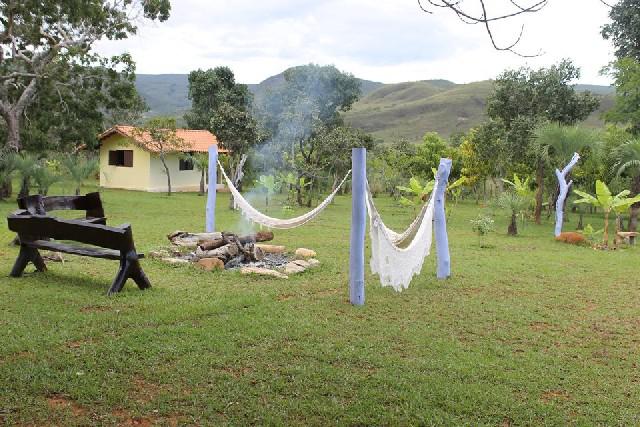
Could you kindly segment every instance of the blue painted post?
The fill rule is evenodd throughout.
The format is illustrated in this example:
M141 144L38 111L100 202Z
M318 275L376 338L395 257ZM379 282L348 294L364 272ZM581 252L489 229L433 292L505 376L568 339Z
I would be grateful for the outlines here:
M216 200L217 178L217 168L218 154L217 145L213 145L208 147L208 155L209 159L208 164L208 184L206 210L206 232L211 232L215 231L215 214Z
M560 192L556 204L556 220L554 232L556 238L562 233L564 203L568 194L569 189L572 184L572 179L567 183L566 178L572 168L576 165L580 158L578 153L575 152L571 160L561 171L557 169L554 171L558 180Z
M449 245L446 227L445 202L447 185L452 163L452 159L441 158L437 174L438 185L434 190L435 203L434 210L434 221L436 244L437 266L437 279L445 279L451 276Z
M366 218L366 148L352 148L352 214L350 244L350 302L354 305L364 305L365 298L364 281L364 270L365 258L364 253Z

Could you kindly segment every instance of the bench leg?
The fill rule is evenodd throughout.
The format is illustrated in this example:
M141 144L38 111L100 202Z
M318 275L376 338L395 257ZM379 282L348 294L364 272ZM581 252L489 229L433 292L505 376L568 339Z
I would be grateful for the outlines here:
M128 254L120 260L120 267L111 287L108 292L108 296L121 291L128 278L132 278L136 283L140 289L145 289L151 287L150 283L147 277L141 267L136 252Z
M24 271L29 262L33 262L38 272L43 272L47 270L46 265L39 252L37 249L21 245L19 254L10 273L10 277L20 277Z

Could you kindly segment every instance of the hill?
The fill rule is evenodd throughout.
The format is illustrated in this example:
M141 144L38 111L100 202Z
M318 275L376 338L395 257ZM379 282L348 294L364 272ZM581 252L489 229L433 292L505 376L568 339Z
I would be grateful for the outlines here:
M486 100L492 90L492 81L484 81L462 84L457 84L447 80L430 80L392 84L386 84L360 79L363 96L344 116L346 122L373 134L377 138L387 141L392 141L403 138L418 142L426 131L436 131L446 137L457 132L463 132L481 123L486 117L485 112ZM162 74L158 75L138 74L136 84L137 88L150 107L149 116L162 115L173 115L181 117L191 104L188 98L188 79L186 74ZM601 107L586 120L585 125L592 127L602 126L601 114L613 105L613 88L607 86L589 85L576 85L577 90L589 90L601 98ZM258 84L247 85L256 98L268 96L268 92L284 82L283 72L270 77Z
M167 115L171 115L182 116L191 106L191 102L188 98L188 74L160 74L156 75L148 74L137 74L136 79L136 88L148 104L150 110L147 114L148 116ZM265 96L270 90L284 83L284 72L270 77L257 84L247 84L248 87L256 97ZM383 83L359 79L363 96L365 96L384 85Z
M385 85L369 94L356 103L352 109L344 114L345 121L353 126L364 130L385 141L392 141L402 138L418 142L427 131L435 131L446 137L457 132L464 132L486 120L486 101L492 90L492 81L483 81L466 84L457 84L444 80L429 80ZM581 91L588 90L597 95L601 100L601 107L585 121L585 126L598 127L603 125L601 118L602 112L610 108L613 102L613 89L607 86L587 85L577 85L576 89Z

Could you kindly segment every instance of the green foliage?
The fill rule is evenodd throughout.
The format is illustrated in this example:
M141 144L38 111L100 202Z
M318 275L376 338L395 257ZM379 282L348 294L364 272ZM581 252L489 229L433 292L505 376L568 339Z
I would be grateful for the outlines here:
M603 210L605 215L605 219L603 243L606 247L608 244L608 218L611 211L613 211L617 214L621 214L630 208L635 203L640 202L640 195L629 197L630 191L624 190L617 194L613 195L606 184L598 179L595 184L596 190L595 196L579 190L574 190L574 193L581 197L581 198L574 201L574 204L588 204Z
M530 177L527 177L522 181L517 174L514 174L513 182L506 179L502 179L503 182L511 186L516 193L521 197L525 199L531 199L533 195L533 192L530 187Z
M95 143L95 126L111 111L141 107L140 99L136 97L133 82L133 63L128 55L111 58L104 58L90 50L94 42L103 39L118 40L136 32L140 17L163 21L169 18L170 0L141 0L116 2L105 0L81 1L42 0L34 1L3 2L0 6L0 17L3 23L4 36L0 40L3 52L12 52L0 61L0 71L5 89L0 94L0 109L6 124L6 146L16 152L22 149L23 116L29 111L34 112L34 120L26 125L32 137L38 137L41 143L46 141L43 135L50 129L54 135L63 140L81 136L76 141ZM91 124L83 127L83 120ZM35 107L36 100L40 105Z
M640 60L631 58L622 58L610 65L608 69L608 73L614 80L614 84L616 91L615 103L612 109L605 114L605 119L609 122L625 124L630 125L631 131L636 135L640 135L640 89Z
M613 44L616 49L615 53L618 59L630 57L640 61L640 45L637 40L640 40L640 15L637 13L640 8L640 0L620 0L611 6L609 16L612 22L604 25L601 32L603 38L607 40L611 39Z
M472 226L472 231L478 235L479 242L479 246L483 248L488 247L487 245L483 244L484 237L490 233L495 231L495 222L493 218L487 215L480 214L474 219L469 220Z
M409 195L411 199L404 196L400 197L400 203L404 206L409 206L415 208L423 204L426 200L428 195L434 190L435 180L427 181L423 186L417 178L413 177L409 181L409 186L397 186L397 189Z
M86 181L97 173L99 165L99 159L95 157L87 156L80 154L71 155L62 156L61 163L71 180L75 186L75 194L78 195L81 193L81 188L85 181Z
M53 159L41 159L34 171L33 178L38 188L38 194L47 195L51 186L62 179L61 166L61 162L55 158Z
M261 175L257 181L256 180L256 185L260 188L264 190L265 194L265 201L267 208L269 205L269 201L273 194L279 191L281 183L277 181L275 175Z
M599 235L603 233L604 229L595 230L593 226L591 224L587 224L584 228L582 232L582 233L587 240L591 243L594 244Z

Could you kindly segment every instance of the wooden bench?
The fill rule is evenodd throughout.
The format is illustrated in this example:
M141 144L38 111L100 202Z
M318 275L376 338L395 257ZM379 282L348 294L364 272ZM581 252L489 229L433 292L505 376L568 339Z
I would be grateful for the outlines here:
M136 251L130 225L126 224L116 227L107 226L99 193L90 193L84 196L47 196L35 195L19 199L18 204L21 208L8 216L8 228L18 234L20 245L20 252L10 273L11 277L20 277L29 262L33 263L38 271L46 271L46 266L38 250L42 249L71 254L120 261L119 270L108 292L109 295L121 291L128 278L132 278L141 290L152 286L141 267L139 261L144 255ZM83 210L87 212L84 218L67 220L47 215L51 210ZM92 246L77 245L55 241L50 239L72 241Z

